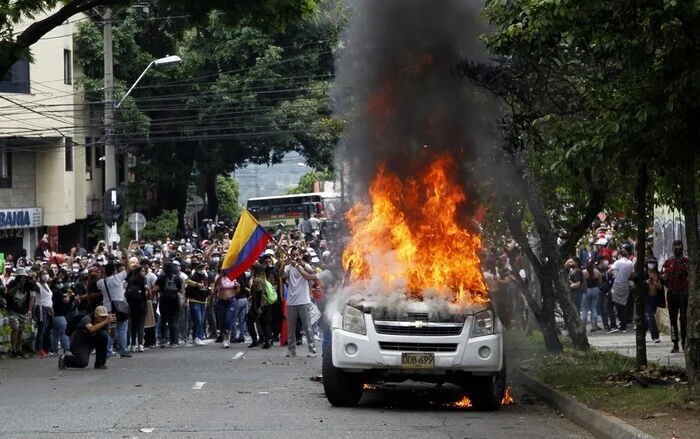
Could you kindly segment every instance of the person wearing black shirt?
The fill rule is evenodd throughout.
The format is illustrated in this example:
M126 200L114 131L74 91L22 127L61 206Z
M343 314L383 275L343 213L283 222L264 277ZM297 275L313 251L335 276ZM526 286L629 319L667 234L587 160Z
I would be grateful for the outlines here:
M144 352L145 323L147 312L147 307L150 303L150 292L146 284L146 272L142 265L134 267L129 277L125 297L129 305L130 311L130 323L131 351Z
M59 340L65 352L70 351L70 343L69 338L65 333L67 326L67 317L70 311L75 305L75 296L69 284L65 282L66 270L62 270L57 277L52 287L53 294L52 298L53 308L53 321L51 331L51 353L59 353Z
M165 348L165 339L166 329L169 328L170 342L170 347L177 347L179 339L179 331L178 324L180 309L180 299L178 294L182 289L183 285L183 281L178 274L175 264L168 260L164 265L164 273L158 277L153 290L158 293L160 297L160 304L161 318L160 322L161 348Z
M35 280L27 274L25 268L20 267L16 269L15 277L7 286L4 293L7 303L8 317L9 325L11 329L11 356L14 358L28 358L28 356L22 352L22 337L24 328L27 318L31 319L33 310L36 300L36 295L38 291L38 287Z
M206 301L210 294L209 285L209 280L203 263L197 263L194 271L186 282L186 288L185 293L189 308L192 323L193 343L196 346L201 346L205 337L204 330L204 322L206 307Z
M108 336L107 332L107 328L110 323L116 323L116 316L109 314L104 306L98 306L92 315L85 316L77 325L70 339L71 346L70 353L59 355L58 365L59 369L74 368L83 368L87 367L91 350L94 349L96 354L95 363L95 369L106 369Z

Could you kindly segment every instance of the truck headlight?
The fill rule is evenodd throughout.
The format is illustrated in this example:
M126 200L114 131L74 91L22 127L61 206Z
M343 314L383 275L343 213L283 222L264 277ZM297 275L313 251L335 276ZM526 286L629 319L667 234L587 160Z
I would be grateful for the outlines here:
M477 337L494 334L494 315L492 310L486 310L479 313L474 316L474 323L472 329L471 337Z
M357 334L366 335L366 329L364 316L363 312L358 309L351 306L346 306L345 310L343 314L342 325L343 330Z

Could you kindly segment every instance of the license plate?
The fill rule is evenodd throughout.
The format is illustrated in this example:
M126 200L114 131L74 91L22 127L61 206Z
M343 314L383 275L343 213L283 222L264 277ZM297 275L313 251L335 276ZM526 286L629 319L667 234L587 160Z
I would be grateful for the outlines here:
M402 367L412 369L430 369L434 368L435 364L435 358L433 353L402 353Z

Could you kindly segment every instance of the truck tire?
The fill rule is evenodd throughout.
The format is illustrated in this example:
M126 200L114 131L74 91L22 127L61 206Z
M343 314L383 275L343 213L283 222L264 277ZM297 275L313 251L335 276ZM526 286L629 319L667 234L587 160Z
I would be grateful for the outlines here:
M504 357L502 370L496 374L491 376L476 376L469 378L468 389L463 389L471 401L473 409L477 411L494 411L499 409L503 398L505 394L506 384L506 366Z
M359 402L363 393L363 383L361 376L347 373L333 365L332 358L331 345L324 347L322 364L323 384L326 397L330 404L336 407L355 407Z

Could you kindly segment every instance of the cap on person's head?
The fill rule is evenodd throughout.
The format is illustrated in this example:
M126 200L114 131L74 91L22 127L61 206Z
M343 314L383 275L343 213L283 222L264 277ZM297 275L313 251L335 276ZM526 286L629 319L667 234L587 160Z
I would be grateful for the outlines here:
M674 240L673 245L672 243L673 247L679 246L680 248L681 246L682 248L683 244L682 240Z
M177 266L181 266L180 262L177 260L173 260L172 263Z
M264 255L274 256L275 253L273 249L267 249L264 251Z
M105 317L109 316L107 309L103 306L99 306L95 308L95 316L100 317Z
M320 262L320 260L317 256L313 256L311 260L312 261L310 262L315 264Z
M150 261L147 258L143 258L140 260L140 264L143 265L150 265Z
M18 267L15 272L15 275L16 277L21 276L27 276L27 273L24 267Z
M597 245L607 245L608 243L607 239L603 238L599 238L595 243Z

